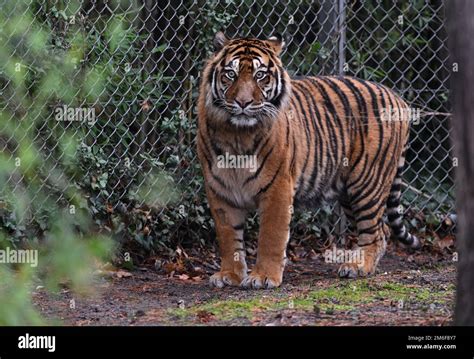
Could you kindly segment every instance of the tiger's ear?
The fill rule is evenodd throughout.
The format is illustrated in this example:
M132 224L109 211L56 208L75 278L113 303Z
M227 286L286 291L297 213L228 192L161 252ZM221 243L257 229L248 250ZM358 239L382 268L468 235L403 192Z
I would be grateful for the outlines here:
M277 35L272 36L265 41L272 47L272 48L276 54L277 55L279 55L284 48L286 44L283 38L280 34L275 34Z
M216 34L213 41L214 48L216 52L219 51L228 43L229 39L222 31L220 31L216 33Z

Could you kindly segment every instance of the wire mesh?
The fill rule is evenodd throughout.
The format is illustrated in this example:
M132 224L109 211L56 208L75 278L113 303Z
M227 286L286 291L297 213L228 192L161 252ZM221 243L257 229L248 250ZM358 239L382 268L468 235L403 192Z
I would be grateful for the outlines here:
M54 187L61 199L61 175L54 170L64 154L57 145L63 131L72 129L80 137L80 148L76 155L81 159L85 180L99 195L89 197L89 201L100 201L98 205L124 211L142 206L161 206L154 200L166 197L170 189L162 184L163 176L172 177L175 186L181 190L172 210L185 213L190 202L201 205L202 181L195 150L196 103L200 71L212 48L212 37L221 29L230 37L243 36L268 37L276 33L282 34L287 44L282 56L284 64L291 75L350 75L379 82L395 90L414 107L421 110L421 121L412 127L410 145L404 177L404 203L406 208L440 219L454 212L453 181L450 135L449 73L453 64L449 64L445 23L445 3L441 1L325 1L280 1L257 0L233 1L161 0L119 1L93 0L79 1L46 1L33 1L9 7L13 14L29 13L50 30L49 49L51 55L74 48L74 37L81 36L82 54L77 58L76 73L65 80L73 82L89 68L91 78L105 76L105 83L90 90L101 88L94 98L75 93L70 103L59 102L51 105L51 117L35 129L40 150L46 154L48 175L41 179L45 186ZM58 108L94 109L94 119L91 123L56 120L53 111ZM15 90L11 81L1 81L0 110L4 112L12 107ZM0 146L12 162L15 158L15 143L7 136L2 136ZM5 181L15 189L21 187L22 179L12 175ZM24 45L11 39L5 39L18 45L9 56L13 60ZM183 214L178 225L186 227L188 219ZM11 124L16 122L15 111L9 111ZM336 218L330 225L329 233L340 219ZM165 210L160 209L159 215L167 216Z

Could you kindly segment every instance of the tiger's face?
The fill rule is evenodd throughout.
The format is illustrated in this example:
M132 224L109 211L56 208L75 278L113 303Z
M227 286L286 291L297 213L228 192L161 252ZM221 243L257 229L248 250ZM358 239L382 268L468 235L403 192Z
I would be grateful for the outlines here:
M279 57L283 44L282 40L275 38L264 40L246 38L242 39L229 39L220 31L213 40L216 52L210 62L211 66L207 75L210 88L207 99L207 107L214 110L220 119L238 127L251 127L263 122L276 120L278 114L286 104L289 96L290 88L289 76L283 68Z

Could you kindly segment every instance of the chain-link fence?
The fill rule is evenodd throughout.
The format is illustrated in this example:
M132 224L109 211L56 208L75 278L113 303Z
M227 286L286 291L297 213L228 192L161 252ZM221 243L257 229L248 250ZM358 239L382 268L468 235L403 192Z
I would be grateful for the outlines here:
M45 156L43 186L38 189L38 197L54 195L67 206L71 199L63 194L72 183L63 183L65 176L56 172L67 153L58 143L65 133L73 133L76 146L72 161L81 171L74 177L74 188L86 194L87 203L82 206L89 208L99 223L115 233L124 233L149 246L156 240L180 236L204 239L211 225L205 204L201 175L195 151L196 104L199 75L204 59L211 53L213 35L222 28L229 37L241 36L268 37L276 33L282 34L287 44L282 56L284 64L291 75L350 75L379 82L395 90L414 107L420 110L420 123L412 127L411 143L404 179L404 204L412 226L418 230L439 229L446 217L454 212L452 160L450 156L450 134L449 75L454 66L448 62L444 13L446 6L442 0L368 1L357 0L283 1L251 0L240 1L160 0L113 1L103 0L74 1L58 0L12 2L0 1L5 18L22 15L25 29L34 21L48 34L44 41L49 57L67 53L72 63L67 73L56 72L48 81L59 84L84 80L84 85L74 93L58 94L55 102L46 104L51 115L35 125L37 147ZM38 58L28 58L29 50L19 35L11 36L5 29L0 34L10 52L2 54L5 66L16 67L28 75L26 94L49 72L37 64ZM11 79L1 77L1 111L8 119L12 132L20 115L15 108L15 97L20 95ZM295 225L295 232L331 233L341 215L326 218L328 224L316 221L320 216L301 214L302 220ZM17 148L9 135L1 135L0 146L10 161L15 161ZM7 187L15 190L28 185L28 179L12 174L5 179L4 193ZM38 221L39 210L31 215L31 221ZM126 220L115 221L114 215L126 216ZM135 217L144 212L136 226Z

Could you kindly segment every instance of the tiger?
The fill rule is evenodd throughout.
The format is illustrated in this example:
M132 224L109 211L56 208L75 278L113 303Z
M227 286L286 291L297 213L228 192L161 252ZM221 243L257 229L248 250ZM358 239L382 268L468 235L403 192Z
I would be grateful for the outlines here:
M223 32L217 32L213 42L215 51L205 63L201 76L197 106L197 152L204 179L204 186L211 214L214 220L221 261L220 270L210 277L210 284L215 287L236 286L252 289L271 289L281 285L286 261L286 251L290 236L290 225L293 209L299 206L317 206L323 201L338 200L348 221L350 230L354 230L358 238L354 248L364 252L363 261L341 263L337 271L340 278L354 278L372 275L385 251L391 228L394 236L407 248L420 248L420 239L408 232L402 221L403 214L400 210L402 175L410 128L409 107L401 97L383 85L349 76L290 77L284 68L280 56L285 43L281 36L259 39L250 37L229 39ZM243 233L247 214L256 210L260 218L256 262L251 272L247 267ZM254 156L256 166L228 166L218 165L223 156ZM385 209L388 221L384 220Z

